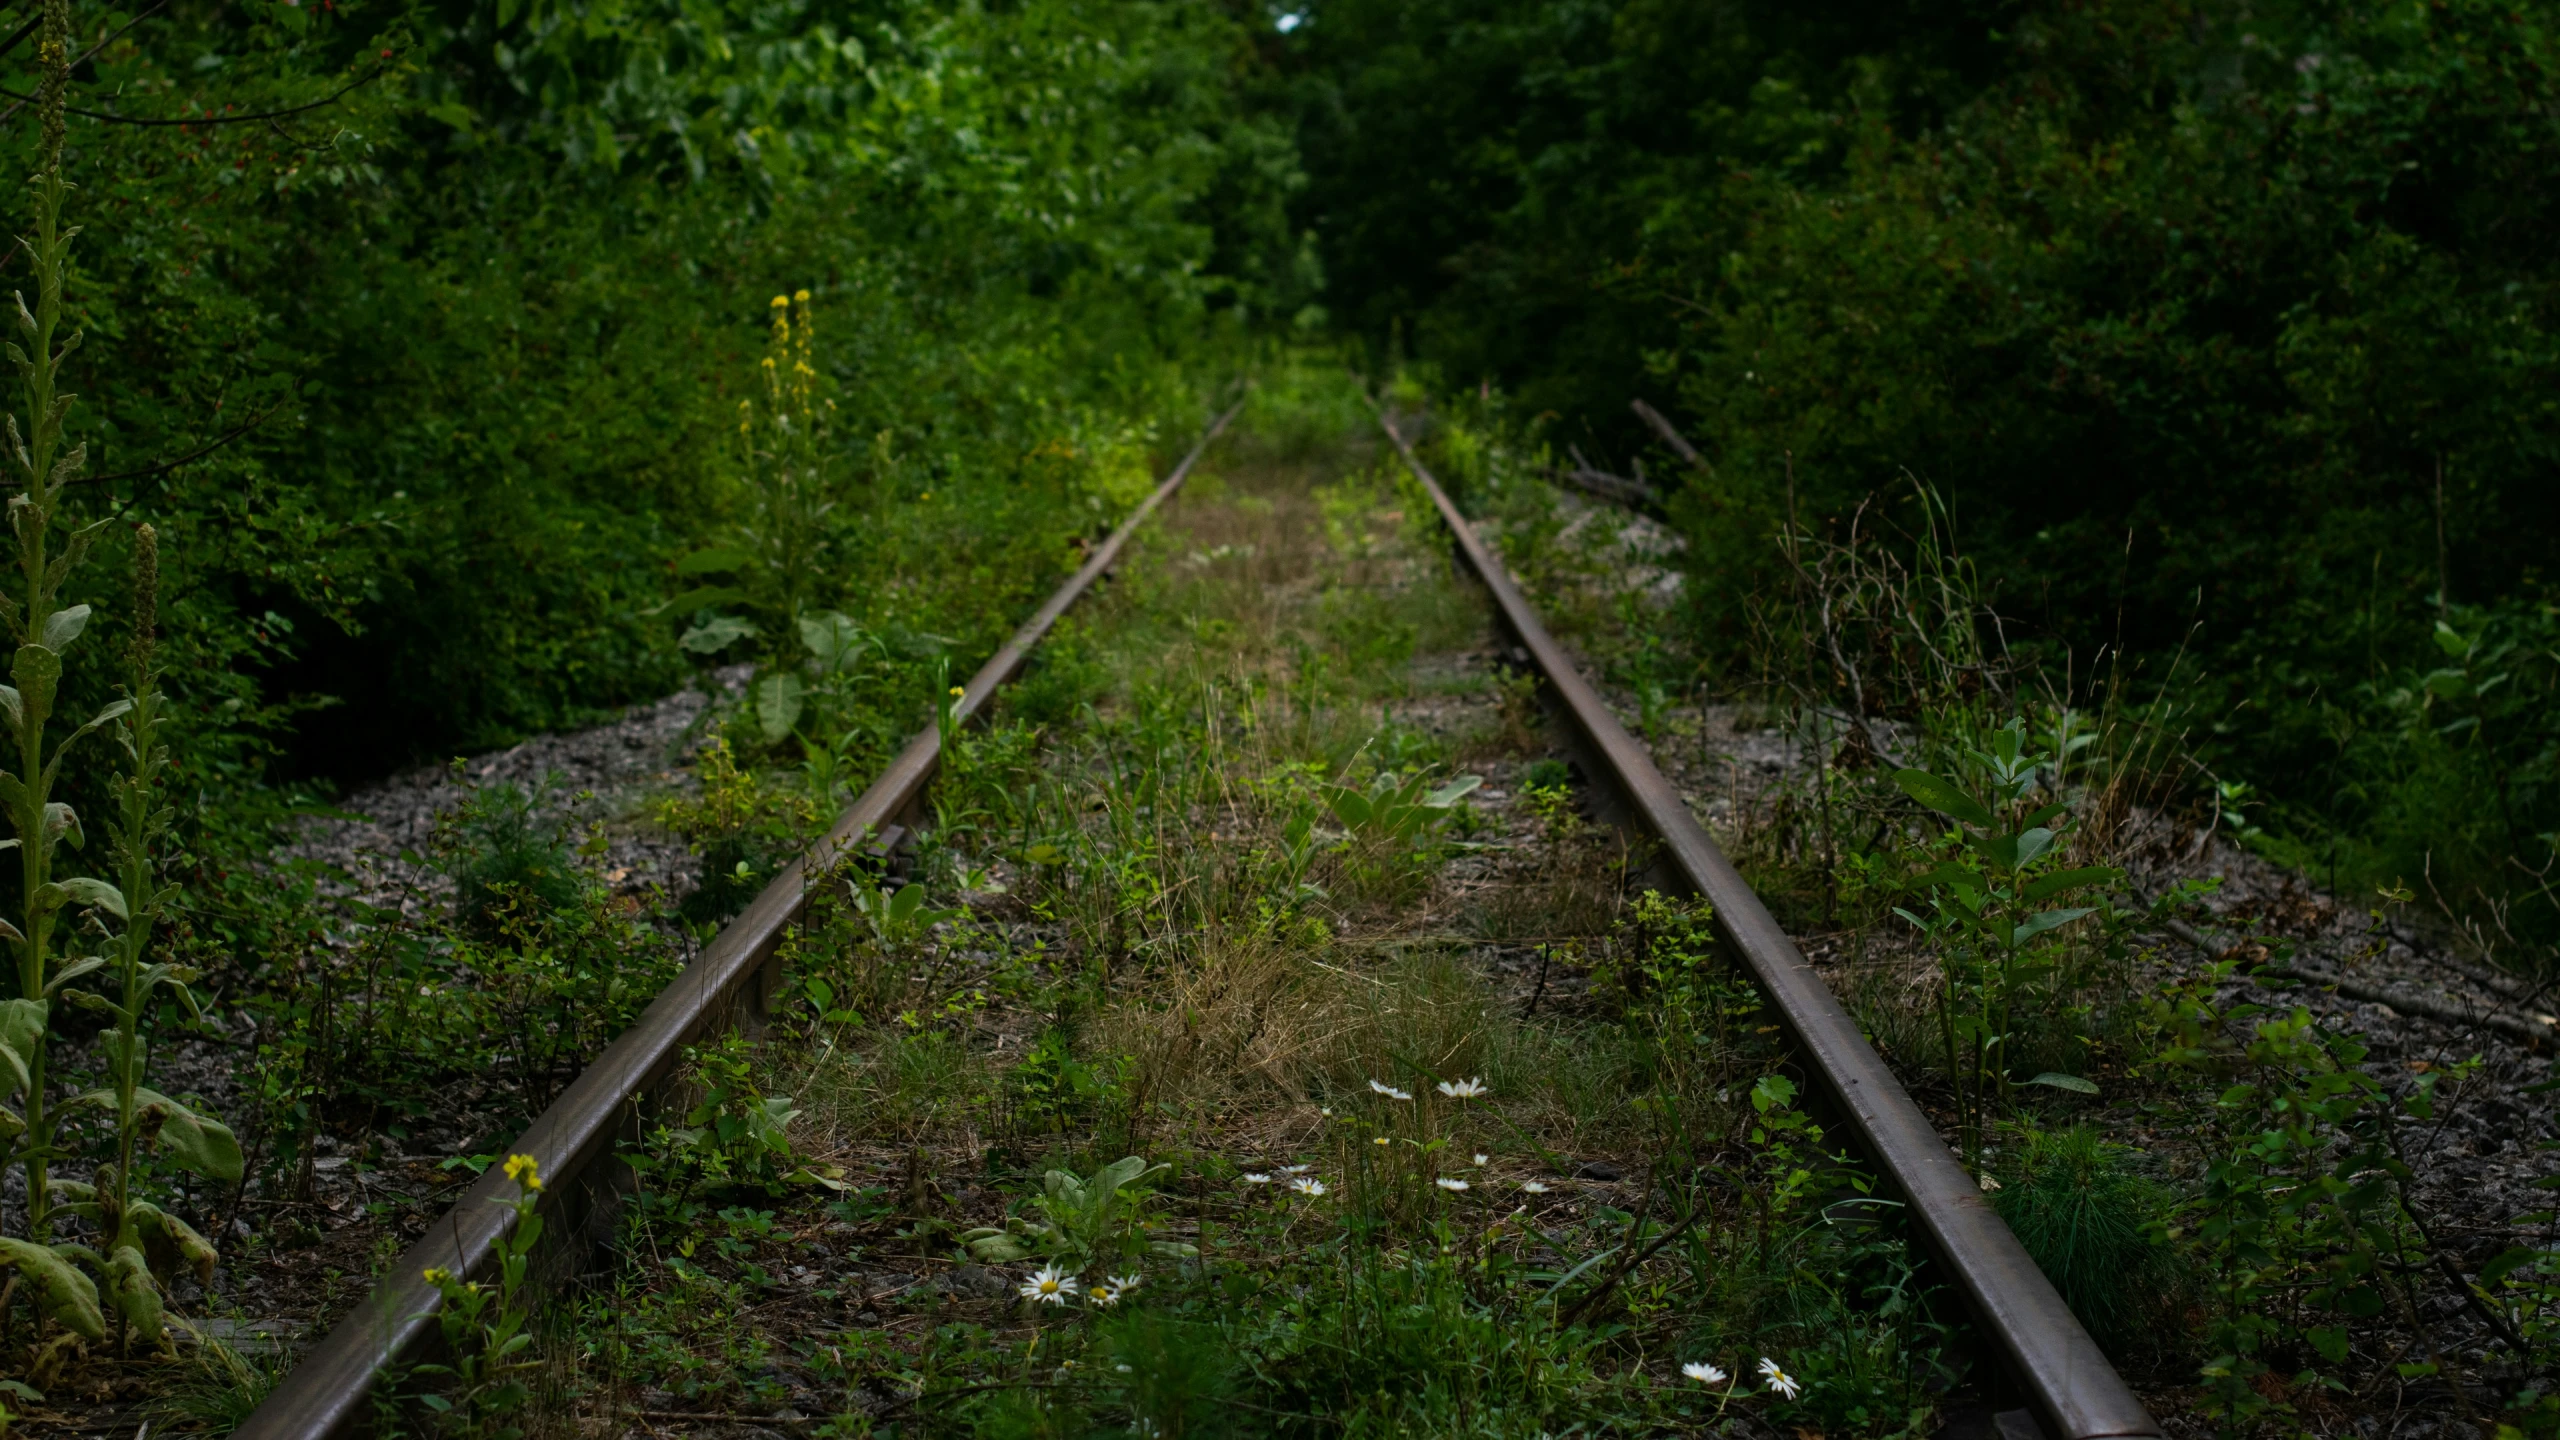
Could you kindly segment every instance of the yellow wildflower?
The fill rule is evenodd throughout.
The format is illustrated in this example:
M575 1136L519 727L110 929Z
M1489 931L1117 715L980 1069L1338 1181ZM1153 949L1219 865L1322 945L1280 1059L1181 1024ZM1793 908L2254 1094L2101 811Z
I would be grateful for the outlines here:
M538 1173L538 1163L534 1156L524 1154L518 1154L509 1157L504 1166L504 1173L509 1180L519 1184L527 1191L539 1191L544 1185Z

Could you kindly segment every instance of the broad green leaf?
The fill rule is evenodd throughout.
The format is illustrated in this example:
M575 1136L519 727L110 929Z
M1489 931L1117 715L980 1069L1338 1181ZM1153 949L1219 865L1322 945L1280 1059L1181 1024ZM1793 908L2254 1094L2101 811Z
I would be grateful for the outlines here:
M30 1079L29 1058L13 1046L0 1042L0 1096L11 1096L25 1089Z
M2478 1274L2478 1283L2483 1287L2494 1286L2510 1274L2537 1261L2540 1252L2525 1247L2510 1247L2482 1266Z
M136 1107L146 1113L157 1112L164 1116L158 1135L158 1147L185 1169L217 1181L236 1182L241 1178L244 1160L236 1137L226 1125L150 1089L136 1089Z
M110 1252L103 1267L105 1305L121 1313L144 1340L156 1343L162 1336L164 1309L160 1289L151 1273L144 1253L131 1246L119 1246Z
M2464 656L2470 648L2470 642L2446 622L2439 620L2435 626L2432 637L2440 651L2447 656L2458 659Z
M69 903L87 905L105 909L120 919L128 918L125 897L117 887L105 881L90 877L72 877L54 883L46 888L58 892Z
M759 679L753 688L755 708L761 732L769 742L776 742L791 733L803 711L805 688L798 676L785 672L778 672Z
M94 1341L106 1338L106 1328L95 1285L64 1257L51 1249L15 1238L0 1237L0 1262L14 1266L34 1298L40 1312L77 1334Z
M1950 863L1937 866L1908 882L1905 890L1914 891L1946 887L1960 884L1979 889L1981 879L1975 872L1961 865Z
M975 1258L986 1263L1010 1263L1027 1258L1031 1252L1011 1235L1000 1230L965 1238L963 1242Z
M2116 878L2119 872L2112 867L2090 867L2053 872L2039 877L2024 887L2020 896L2024 902L2033 903L2062 892L2088 885L2106 883Z
M1895 773L1896 783L1915 800L1927 807L1965 823L1984 828L1990 828L1996 821L1987 808L1960 788L1927 772L1914 769L1906 769Z
M2037 1075L2025 1083L2091 1095L2100 1093L2099 1088L2096 1084L2082 1077L2056 1072L2045 1072Z
M698 610L739 602L746 598L745 593L731 586L707 585L685 590L642 613L653 615L669 613L679 617L689 616Z
M71 848L78 849L85 843L85 835L74 807L64 802L50 802L45 806L46 830L49 838L66 841Z
M23 1057L31 1057L43 1034L49 1018L49 1007L41 1000L19 998L0 1001L0 1042Z
M220 1254L212 1244L186 1222L146 1202L135 1202L128 1211L128 1219L143 1239L153 1274L166 1281L182 1269L194 1271L200 1283L209 1283Z
M2024 831L2018 836L2013 868L2023 869L2031 865L2050 849L2055 837L2055 831L2040 826Z
M47 982L46 991L48 995L59 993L70 982L101 969L109 963L106 956L94 955L70 960L59 968L54 976Z
M2018 943L2093 913L2092 907L2041 912L2018 925L2012 937L2013 943Z
M749 563L752 557L742 550L732 547L708 547L689 554L676 561L675 572L682 575L718 574L735 572Z
M0 686L0 715L4 715L9 725L13 730L23 723L23 711L19 691L13 686Z
M1326 802L1337 820L1347 828L1357 830L1367 825L1373 817L1373 809L1369 798L1351 787L1334 787L1325 792Z
M68 645L81 634L92 612L90 606L83 604L72 606L49 615L43 622L38 639L41 644L57 654L66 650Z
M1459 799L1479 788L1483 783L1483 776L1468 774L1457 777L1445 785L1433 790L1421 802L1435 809L1450 807Z
M739 640L757 634L757 628L746 620L731 616L719 615L687 631L679 640L679 645L684 649L698 653L714 653Z
M869 638L859 625L843 614L831 611L799 619L798 628L804 646L823 669L831 673L841 670L855 659L866 646Z
M1150 1172L1148 1162L1142 1157L1133 1155L1124 1157L1096 1172L1088 1186L1107 1196Z

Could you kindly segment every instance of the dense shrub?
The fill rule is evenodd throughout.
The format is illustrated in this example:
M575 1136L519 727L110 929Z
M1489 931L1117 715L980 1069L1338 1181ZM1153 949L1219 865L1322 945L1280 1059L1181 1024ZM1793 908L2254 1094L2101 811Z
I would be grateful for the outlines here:
M1656 473L1685 477L1672 513L1690 540L1696 637L1730 663L1746 640L1745 608L1778 574L1773 535L1790 506L1819 527L1900 488L1884 519L1909 519L1906 470L1943 492L2011 630L2079 681L2132 675L2141 700L2171 681L2207 722L2191 738L2224 779L2253 781L2281 802L2257 818L2380 879L2456 856L2470 886L2560 822L2552 797L2500 777L2540 751L2540 731L2470 730L2414 742L2390 698L2440 666L2435 625L2474 605L2465 635L2538 623L2560 527L2560 390L2550 158L2560 141L2555 40L2541 11L2470 0L2385 5L2305 0L2271 6L2139 0L1827 7L1818 21L1772 4L1385 6L1346 0L1292 30L1311 180L1304 203L1325 248L1335 310L1383 347L1402 341L1453 385L1503 384L1550 435L1623 460L1649 443L1626 406L1638 394L1671 411L1715 468L1712 479L1649 451Z

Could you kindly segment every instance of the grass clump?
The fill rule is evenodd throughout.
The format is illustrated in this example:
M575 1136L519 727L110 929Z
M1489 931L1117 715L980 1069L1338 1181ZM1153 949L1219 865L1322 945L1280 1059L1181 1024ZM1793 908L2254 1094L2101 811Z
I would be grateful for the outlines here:
M2113 1354L2159 1338L2176 1288L2177 1263L2165 1235L2174 1198L2165 1186L2134 1168L2132 1154L2084 1124L2055 1129L2025 1128L1993 1199L1994 1206L2094 1338Z

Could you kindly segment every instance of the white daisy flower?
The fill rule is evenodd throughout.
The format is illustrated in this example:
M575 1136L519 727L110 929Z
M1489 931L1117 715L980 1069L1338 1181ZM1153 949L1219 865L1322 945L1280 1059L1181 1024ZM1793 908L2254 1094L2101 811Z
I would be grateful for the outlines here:
M1311 1176L1299 1176L1292 1180L1291 1185L1292 1190L1299 1194L1311 1197L1318 1197L1327 1193L1327 1188L1322 1181Z
M1454 1192L1463 1192L1470 1188L1466 1180L1450 1177L1439 1177L1434 1183L1442 1189Z
M1472 1157L1473 1165L1480 1167L1489 1164L1489 1156L1484 1153L1475 1153Z
M1241 1176L1242 1183L1249 1185L1259 1185L1271 1183L1273 1177L1268 1173L1248 1172Z
M1759 1372L1764 1378L1769 1389L1775 1390L1788 1399L1794 1399L1801 1387L1800 1382L1785 1373L1773 1358L1763 1357L1759 1364Z
M1137 1273L1108 1276L1107 1283L1110 1287L1123 1295L1140 1287L1143 1277Z
M1390 1098L1401 1101L1408 1101L1412 1099L1411 1094L1379 1080L1373 1079L1368 1082L1371 1091Z
M1454 1082L1440 1082L1436 1088L1445 1096L1457 1099L1479 1098L1489 1093L1489 1089L1482 1083L1481 1078L1470 1078Z
M1392 1143L1389 1137L1381 1135L1374 1138L1372 1144L1378 1146L1386 1146Z
M1279 1173L1284 1175L1293 1176L1306 1173L1312 1166L1304 1164L1279 1167Z
M1116 1305L1122 1296L1118 1289L1106 1283L1092 1288L1088 1297L1090 1304L1100 1308L1108 1308Z
M1519 1188L1525 1193L1535 1195L1549 1193L1550 1187L1545 1183L1534 1179L1521 1182Z
M1075 1295L1080 1287L1077 1279L1064 1273L1052 1263L1026 1278L1019 1288L1019 1293L1023 1298L1054 1305L1063 1305L1069 1297Z
M1681 1365L1681 1372L1685 1377L1709 1385L1724 1383L1728 1378L1727 1373L1711 1363L1689 1362Z

